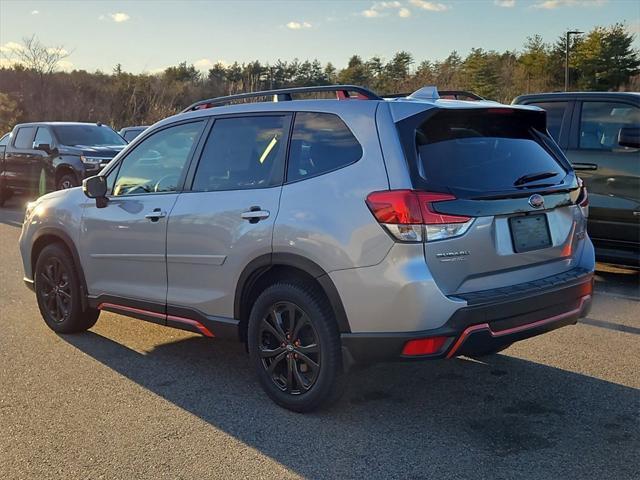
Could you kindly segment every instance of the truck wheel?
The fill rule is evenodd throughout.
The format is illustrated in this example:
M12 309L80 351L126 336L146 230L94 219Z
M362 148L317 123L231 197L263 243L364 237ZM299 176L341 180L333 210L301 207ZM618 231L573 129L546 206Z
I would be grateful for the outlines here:
M251 311L248 328L248 346L251 362L266 393L278 405L296 412L308 412L327 405L338 398L342 390L344 376L342 367L341 344L337 326L329 304L314 288L301 284L277 283L264 290L256 300Z
M37 258L34 274L34 287L40 312L47 325L57 333L71 333L83 331L92 327L96 322L100 313L98 309L88 308L83 311L79 277L74 264L67 249L56 242L45 247Z
M74 174L64 174L59 179L56 186L58 190L67 189L75 187L79 185L79 182Z

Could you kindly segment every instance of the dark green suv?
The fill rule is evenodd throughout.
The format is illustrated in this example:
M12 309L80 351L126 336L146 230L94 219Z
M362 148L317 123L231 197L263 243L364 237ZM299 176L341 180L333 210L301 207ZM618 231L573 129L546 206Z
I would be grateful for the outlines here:
M640 261L640 93L620 92L569 92L522 95L516 98L512 104L536 105L547 111L548 130L558 143L587 187L589 194L589 213L588 226L589 234L596 248L596 257L601 261L639 267Z

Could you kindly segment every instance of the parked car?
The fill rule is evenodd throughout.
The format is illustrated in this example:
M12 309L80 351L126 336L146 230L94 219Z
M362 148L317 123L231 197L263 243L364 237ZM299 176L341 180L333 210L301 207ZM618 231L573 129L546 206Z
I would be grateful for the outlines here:
M142 139L125 148L99 175L84 180L82 188L50 193L28 206L20 241L26 284L33 288L44 320L54 332L77 332L93 327L102 309L209 336L245 341L253 368L265 392L278 404L296 411L311 411L337 397L346 370L352 365L388 360L431 359L494 353L514 342L577 322L590 308L594 255L581 205L587 195L565 157L546 131L545 112L537 108L501 105L493 102L438 100L435 89L417 91L410 97L387 101L359 86L324 86L252 93L205 100L153 126ZM336 91L339 99L295 101L293 94ZM277 102L229 104L272 95Z
M129 143L149 127L147 126L131 126L129 127L125 127L121 129L118 133Z
M1 163L4 159L5 154L6 150L6 147L10 139L10 135L11 134L7 133L0 137L0 161ZM0 163L0 170L2 166Z
M554 93L526 95L515 98L514 104L539 106L547 111L549 131L558 143L589 190L589 210L588 229L595 246L597 258L601 261L639 267L640 260L640 94L621 92L578 92L574 93Z
M26 193L31 194L35 193L42 194L52 190L69 188L80 185L83 178L97 174L126 144L125 140L109 127L101 124L62 122L22 123L16 126L9 137L2 137L6 142L4 158L0 167L0 205L13 194Z

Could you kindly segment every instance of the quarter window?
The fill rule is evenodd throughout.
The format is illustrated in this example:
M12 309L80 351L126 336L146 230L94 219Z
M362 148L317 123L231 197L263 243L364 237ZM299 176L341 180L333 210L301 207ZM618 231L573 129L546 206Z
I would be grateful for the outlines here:
M115 196L126 195L171 192L177 190L183 172L195 144L204 125L204 121L199 121L166 128L147 138L125 157L121 164L112 191Z
M342 120L337 115L322 113L308 113L304 112L296 114L291 142L287 180L294 181L315 176L338 169L359 160L362 155L362 148L352 133Z
M565 112L567 108L568 102L552 101L554 102L547 102L533 103L531 104L539 107L546 111L547 115L547 128L552 137L558 142L559 140L564 118Z
M31 149L35 132L35 127L22 127L18 129L14 143L15 148L22 149Z
M244 117L216 119L205 145L195 176L192 189L196 191L212 191L263 188L280 184L282 180L284 167L284 155L286 147L286 133L289 122L289 116L265 116L261 117Z
M618 137L621 128L628 127L633 127L640 128L640 108L627 104L612 102L590 102L584 101L582 107L579 144L581 149L611 150L619 147L618 142Z

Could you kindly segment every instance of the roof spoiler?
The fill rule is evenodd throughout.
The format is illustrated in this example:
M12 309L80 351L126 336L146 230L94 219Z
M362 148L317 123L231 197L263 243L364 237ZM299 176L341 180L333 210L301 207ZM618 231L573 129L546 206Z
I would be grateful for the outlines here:
M426 88L431 88L435 89L439 99L451 97L456 100L471 100L476 101L485 100L484 98L477 94L473 92L462 90L442 90L438 91L435 87L425 87L413 93L399 93L384 95L384 98L390 99L397 98L405 98L409 97L414 98L425 98L423 97L416 97L416 93L420 92ZM428 98L432 100L434 98Z

